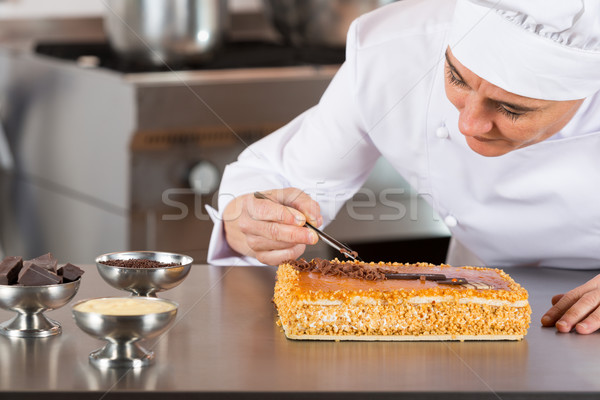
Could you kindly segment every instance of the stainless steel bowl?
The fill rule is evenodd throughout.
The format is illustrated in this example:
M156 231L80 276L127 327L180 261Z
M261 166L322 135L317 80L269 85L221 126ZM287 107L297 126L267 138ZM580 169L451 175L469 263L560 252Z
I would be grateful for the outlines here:
M68 303L76 294L80 285L80 279L73 282L41 286L16 286L0 285L0 308L17 312L16 316L10 320L0 324L0 334L11 337L20 337L24 338L37 337L45 337L59 334L62 330L59 323L47 318L43 313L44 311L57 309Z
M90 312L82 312L74 309L80 304L93 299L82 300L73 305L72 313L77 326L86 333L94 337L108 342L104 347L91 353L88 358L92 364L100 368L135 368L150 365L154 360L154 352L145 349L136 342L151 338L163 333L174 320L177 313L178 304L172 301L154 298L144 298L143 301L154 301L168 303L174 305L175 309L166 312L137 315L107 315Z
M105 15L104 22L106 34L113 49L123 57L160 66L178 63L201 63L210 60L223 43L228 27L228 7L227 0L105 0Z
M156 297L157 292L164 291L175 287L181 283L189 273L193 259L188 256L174 253L147 251L134 251L130 252L121 252L104 254L96 258L96 266L102 278L109 284L115 288L128 291L137 296ZM174 263L181 264L172 267L154 268L130 268L110 266L103 263L109 260L126 260L128 259L146 259L164 263Z
M361 15L396 0L263 0L266 13L276 29L280 32L287 43L296 46L316 46L339 47L345 46L347 33L352 21Z

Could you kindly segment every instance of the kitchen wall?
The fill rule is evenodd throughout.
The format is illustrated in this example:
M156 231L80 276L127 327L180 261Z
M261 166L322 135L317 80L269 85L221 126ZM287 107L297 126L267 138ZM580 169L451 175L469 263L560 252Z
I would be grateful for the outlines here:
M84 16L88 17L101 15L103 11L103 0L0 0L0 20L28 18L60 18L79 17ZM262 4L261 0L229 0L230 9L235 12L254 11L261 8Z

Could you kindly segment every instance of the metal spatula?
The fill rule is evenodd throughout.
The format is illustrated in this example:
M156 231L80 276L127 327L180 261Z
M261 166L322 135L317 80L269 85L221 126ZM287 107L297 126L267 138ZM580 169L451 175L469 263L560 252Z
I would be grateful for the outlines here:
M338 251L346 257L357 261L364 262L358 255L357 251L354 251L348 246L322 231L306 221L305 226L315 231L320 238L326 243L330 246ZM271 201L275 203L280 204L280 203L268 197L260 192L254 192L254 197L258 199L262 199Z

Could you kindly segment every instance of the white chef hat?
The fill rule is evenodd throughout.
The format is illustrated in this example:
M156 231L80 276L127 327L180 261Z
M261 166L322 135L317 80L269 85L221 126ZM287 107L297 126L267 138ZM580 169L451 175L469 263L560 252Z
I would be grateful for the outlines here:
M457 0L449 44L453 54L461 64L485 80L505 90L522 96L547 100L574 100L588 97L600 90L600 0Z

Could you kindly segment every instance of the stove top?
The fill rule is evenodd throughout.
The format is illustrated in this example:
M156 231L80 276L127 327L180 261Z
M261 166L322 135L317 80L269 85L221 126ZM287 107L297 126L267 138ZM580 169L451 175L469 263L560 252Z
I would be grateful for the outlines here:
M122 58L112 50L108 43L40 43L36 46L35 53L60 59L78 61L81 57L90 56L96 57L99 61L99 67L125 73L156 72L166 71L205 70L246 68L281 67L311 65L333 65L343 63L346 51L342 48L331 48L317 47L297 48L276 43L256 41L228 42L216 55L213 60L202 64L184 64L164 66L154 66Z

